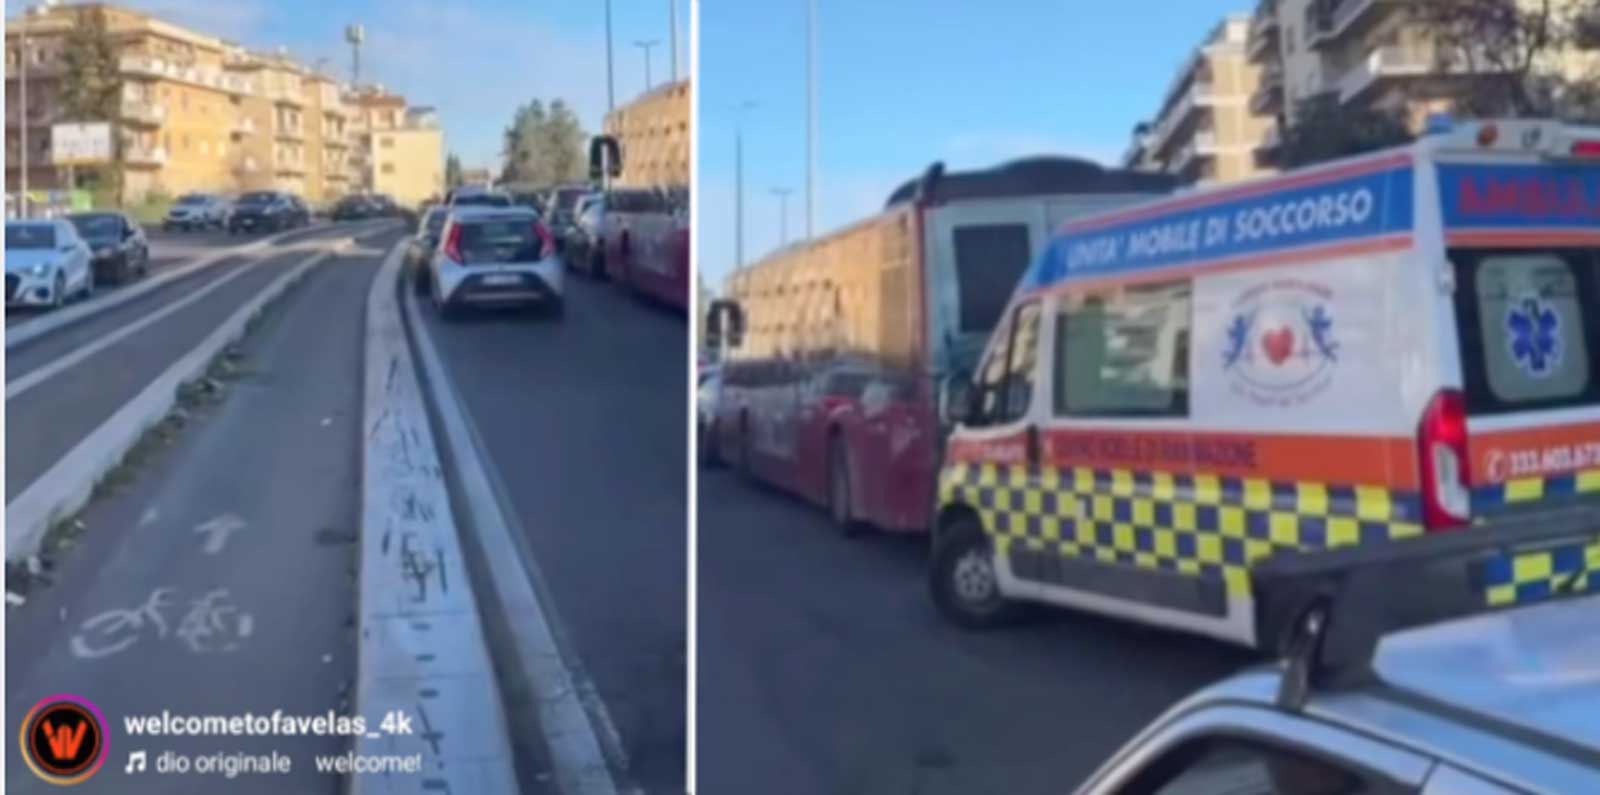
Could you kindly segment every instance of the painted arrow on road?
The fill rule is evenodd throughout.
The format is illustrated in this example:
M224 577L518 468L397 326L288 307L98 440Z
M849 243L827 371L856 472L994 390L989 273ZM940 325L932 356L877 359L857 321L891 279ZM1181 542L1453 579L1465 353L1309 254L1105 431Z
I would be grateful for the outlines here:
M221 551L232 533L246 527L247 523L241 518L232 514L225 514L209 520L194 528L194 533L207 535L204 552L209 555L215 555Z

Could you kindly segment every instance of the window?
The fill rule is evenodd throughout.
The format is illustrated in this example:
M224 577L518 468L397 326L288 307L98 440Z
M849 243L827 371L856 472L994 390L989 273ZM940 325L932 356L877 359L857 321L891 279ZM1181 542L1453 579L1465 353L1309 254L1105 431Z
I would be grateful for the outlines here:
M999 342L982 368L977 386L977 408L973 425L1001 425L1021 419L1029 408L1037 360L1037 344L1041 311L1039 301L1032 301L1019 307L997 333Z
M390 136L384 136L380 138L380 146L383 148L392 148L394 144L394 139Z
M954 230L954 249L957 284L959 292L959 329L964 332L986 332L994 326L1004 311L1018 280L1031 261L1029 228L1023 224L962 226Z
M394 163L383 163L381 169L381 173L386 174L391 174L395 173Z
M1188 372L1191 298L1189 281L1142 284L1110 291L1068 297L1060 311L1056 332L1054 407L1057 416L1186 416L1188 412Z
M1585 309L1600 305L1600 250L1561 250L1451 251L1457 274L1456 301L1458 327L1469 412L1482 414L1600 404L1600 381L1593 376L1600 365L1600 313Z
M1217 737L1194 741L1178 747L1154 762L1127 786L1122 788L1120 795L1390 795L1406 791L1388 780L1375 780L1326 760L1299 752L1241 739Z

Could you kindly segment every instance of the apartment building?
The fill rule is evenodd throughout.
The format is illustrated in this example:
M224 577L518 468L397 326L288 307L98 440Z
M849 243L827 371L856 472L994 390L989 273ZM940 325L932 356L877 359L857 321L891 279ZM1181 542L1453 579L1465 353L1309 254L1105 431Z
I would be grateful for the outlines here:
M1135 128L1133 145L1124 157L1126 167L1176 174L1190 184L1205 184L1243 179L1264 170L1254 154L1273 120L1252 110L1251 99L1261 84L1264 71L1246 55L1252 19L1247 15L1233 15L1220 22L1186 61L1165 93L1159 110L1154 119Z
M289 190L320 203L348 192L351 183L348 111L337 82L296 62L285 53L254 53L232 43L171 24L142 13L103 3L45 7L8 22L6 37L7 123L7 192L20 188L20 121L19 94L22 59L27 58L30 190L62 188L65 175L50 165L50 125L67 120L59 102L63 45L80 13L102 13L117 51L123 97L116 132L121 142L124 197L134 202L152 194L173 196L192 191L237 192L266 189Z
M1272 116L1276 120L1260 151L1267 161L1276 155L1281 130L1294 123L1302 102L1321 96L1343 107L1379 110L1395 114L1415 132L1421 130L1432 113L1453 111L1457 100L1478 81L1492 76L1481 59L1463 59L1458 52L1442 49L1433 35L1414 16L1415 0L1260 0L1252 17L1247 48L1251 60L1265 76L1250 105L1255 112ZM1600 63L1595 56L1571 51L1551 51L1537 69L1571 77L1586 75L1600 79ZM1521 0L1528 5L1542 0ZM1579 0L1556 0L1565 4Z
M616 137L622 150L623 170L616 184L630 186L688 186L690 182L690 81L684 80L660 86L607 114L603 124L606 134Z
M6 23L7 156L6 190L15 190L20 182L20 83L22 59L27 58L29 185L36 190L64 187L65 175L50 165L50 124L69 121L59 101L63 68L62 54L66 36L81 9L103 11L107 28L116 45L123 84L118 134L122 142L125 195L136 198L152 192L174 193L195 189L217 189L228 184L235 147L231 133L236 104L253 90L249 81L225 70L225 62L238 49L224 41L115 6L88 4L47 7Z
M408 107L405 98L385 92L381 86L372 86L344 98L352 111L349 117L352 145L350 154L355 186L364 191L388 194L403 205L416 206L428 199L443 196L445 154L443 134L435 111L429 107Z

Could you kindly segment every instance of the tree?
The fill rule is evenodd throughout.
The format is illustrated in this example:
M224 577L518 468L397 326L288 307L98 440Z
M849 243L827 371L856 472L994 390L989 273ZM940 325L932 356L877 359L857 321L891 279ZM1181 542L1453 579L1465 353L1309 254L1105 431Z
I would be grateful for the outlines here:
M1329 93L1314 96L1302 101L1296 109L1296 122L1284 132L1280 158L1285 168L1293 168L1402 144L1410 140L1411 136L1404 120L1397 114L1374 109L1347 108L1340 105L1337 95Z
M74 122L108 122L112 128L112 161L101 176L100 187L111 192L120 205L122 197L122 164L120 120L123 87L116 44L108 30L105 7L89 6L77 9L73 25L64 36L62 56L63 69L59 100L64 119Z
M458 187L462 184L462 169L459 157L455 153L450 153L447 158L445 166L445 181L447 189L454 189Z
M1420 0L1413 9L1414 18L1428 31L1437 47L1437 68L1442 74L1469 74L1457 104L1462 113L1481 117L1507 115L1523 117L1586 115L1595 112L1595 75L1572 75L1569 54L1600 51L1600 0Z
M518 108L505 132L502 152L504 163L500 181L536 185L551 185L580 178L586 173L587 161L583 147L587 136L575 114L563 100L558 99L551 102L547 108L541 101L535 100Z

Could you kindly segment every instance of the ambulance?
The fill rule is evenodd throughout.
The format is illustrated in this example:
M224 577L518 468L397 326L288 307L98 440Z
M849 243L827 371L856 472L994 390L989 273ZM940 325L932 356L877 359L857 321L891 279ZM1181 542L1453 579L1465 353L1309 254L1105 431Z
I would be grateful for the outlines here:
M1409 146L1067 221L1023 276L969 386L946 401L955 422L940 469L929 580L934 600L947 619L972 628L1003 622L1025 601L1074 608L1252 646L1270 647L1293 617L1266 614L1257 576L1265 561L1367 551L1515 524L1572 523L1581 530L1563 542L1500 550L1483 561L1477 589L1489 605L1508 605L1600 586L1600 129L1534 121L1442 122Z

